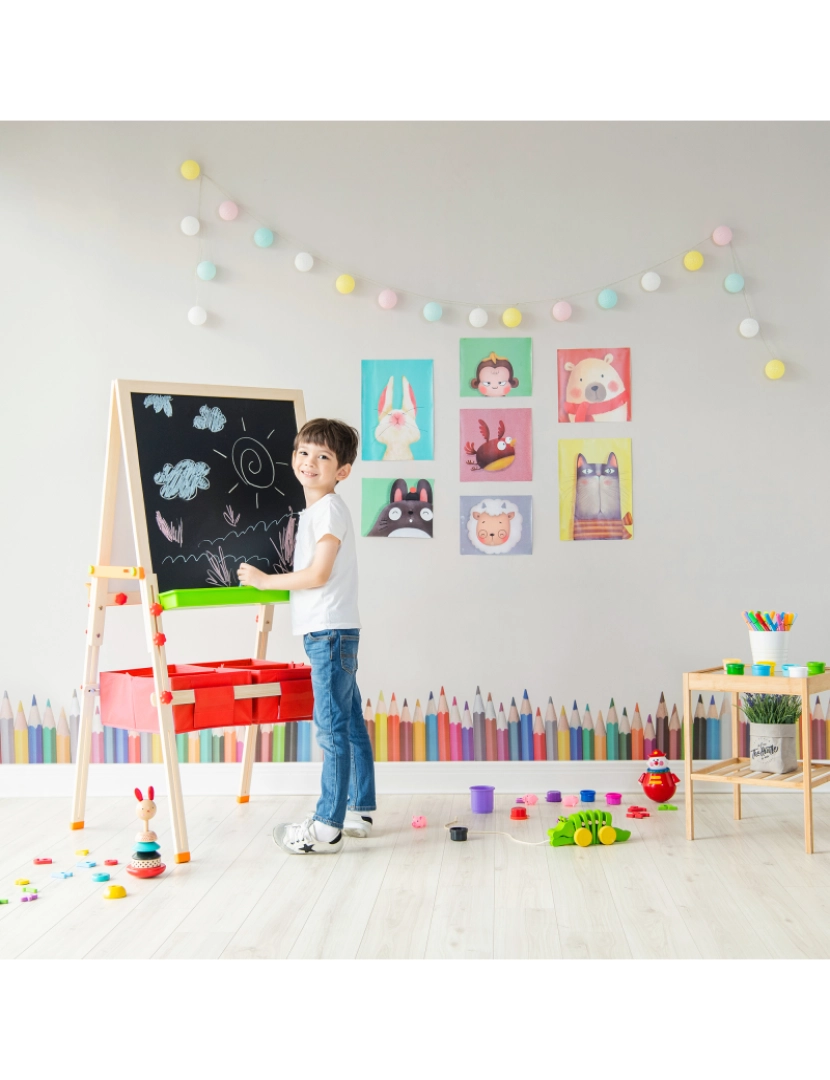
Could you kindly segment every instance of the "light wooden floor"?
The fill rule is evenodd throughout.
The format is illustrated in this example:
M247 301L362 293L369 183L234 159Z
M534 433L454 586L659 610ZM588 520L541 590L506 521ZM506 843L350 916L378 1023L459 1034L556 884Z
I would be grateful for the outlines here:
M513 796L499 796L495 815L472 818L468 796L389 796L382 798L376 837L366 841L350 840L339 856L298 858L281 855L269 836L274 823L303 817L315 801L309 797L257 798L244 807L228 796L186 799L192 861L150 881L135 881L123 870L138 826L133 798L90 799L83 833L69 833L67 799L0 799L0 895L11 901L0 909L0 957L97 958L767 958L830 957L830 798L815 799L817 855L804 855L800 795L744 795L745 821L731 820L731 795L701 795L696 800L697 841L686 842L681 799L678 813L656 813L642 821L614 820L633 829L629 842L608 848L521 847L503 836L472 837L467 843L451 842L442 825L456 816L471 827L504 829L529 840L542 839L557 817L554 806L541 803L526 824L508 821ZM90 859L119 858L112 878L128 888L126 900L104 901L104 885L91 882L91 871L75 868L78 847L90 848ZM14 879L25 875L41 890L38 902L22 905ZM166 803L159 798L158 830L163 854L172 855ZM429 818L427 830L412 830L410 820L416 812ZM56 868L73 869L74 878L58 881L49 875ZM33 867L36 855L52 856L53 866Z

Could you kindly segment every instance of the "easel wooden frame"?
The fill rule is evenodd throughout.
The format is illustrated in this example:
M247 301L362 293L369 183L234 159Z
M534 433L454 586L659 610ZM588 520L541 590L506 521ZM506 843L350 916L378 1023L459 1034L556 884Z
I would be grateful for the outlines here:
M127 606L141 604L154 679L153 705L157 708L163 760L168 785L176 863L190 861L172 707L193 700L193 691L170 691L164 640L157 644L157 635L163 633L161 614L153 616L151 606L159 603L158 579L153 571L143 496L131 397L133 393L256 399L293 402L298 431L306 419L302 391L179 383L156 383L116 380L112 385L104 475L103 491L96 564L92 567L77 760L71 830L83 829L91 749L92 722L98 691L99 666L107 609L115 605L115 593L109 592L109 580L139 580L139 591L127 593ZM110 566L115 518L119 467L123 451L137 566L130 567ZM248 803L258 727L255 723L246 728L238 802ZM257 625L254 658L264 660L273 620L274 604L257 605ZM235 697L277 696L282 692L279 683L235 688Z

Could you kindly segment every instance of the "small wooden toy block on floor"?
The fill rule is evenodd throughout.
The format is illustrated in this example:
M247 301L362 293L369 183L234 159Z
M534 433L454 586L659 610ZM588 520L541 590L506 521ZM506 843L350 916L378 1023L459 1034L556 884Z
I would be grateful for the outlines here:
M830 763L814 762L812 754L812 726L810 722L810 696L830 689L830 671L805 678L734 675L726 674L722 666L683 673L685 763L685 779L686 833L689 840L694 840L694 782L731 784L733 788L733 817L741 820L741 789L742 785L759 786L777 790L799 790L803 791L805 851L810 855L814 852L812 790L830 781ZM692 719L694 714L693 695L702 691L730 693L732 701L732 747L739 746L739 720L742 693L794 695L800 697L802 702L801 729L802 758L795 770L787 773L775 774L756 771L747 757L734 757L693 770Z
M83 829L96 699L100 698L103 725L159 733L170 804L176 863L190 861L175 735L203 728L246 727L238 801L247 804L259 724L312 718L310 667L265 660L275 604L288 602L287 591L262 591L233 584L240 561L289 571L293 555L294 514L303 504L303 493L290 465L295 435L305 421L302 391L294 390L115 381L112 386L96 564L90 566L88 616L72 829ZM162 615L171 611L244 605L257 606L254 659L167 666ZM99 673L99 660L108 609L122 610L140 605L152 664L145 668ZM134 566L111 565L119 468L123 452L136 561ZM138 848L128 869L137 874L136 860L146 862ZM138 588L123 592L120 583L131 583ZM119 591L108 591L111 580Z

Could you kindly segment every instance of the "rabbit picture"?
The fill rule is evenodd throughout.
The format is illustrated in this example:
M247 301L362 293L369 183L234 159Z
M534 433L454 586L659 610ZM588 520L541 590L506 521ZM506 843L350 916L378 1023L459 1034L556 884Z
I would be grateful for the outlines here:
M386 447L382 461L405 461L414 460L411 445L422 437L416 421L417 408L414 392L406 377L402 375L402 406L397 409L393 408L394 376L391 376L378 401L378 423L374 433L375 439Z

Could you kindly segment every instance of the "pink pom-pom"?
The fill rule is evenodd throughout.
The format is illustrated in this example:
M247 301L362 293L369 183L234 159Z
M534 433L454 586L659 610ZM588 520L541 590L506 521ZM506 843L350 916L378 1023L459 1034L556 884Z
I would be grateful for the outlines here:
M227 221L232 221L238 216L239 210L238 206L231 200L226 200L219 205L218 209L218 213L221 219Z
M523 801L525 805L536 805L538 801L538 797L534 794L527 794L523 796Z
M571 317L572 311L571 305L566 301L559 301L553 305L551 313L555 321L566 321Z
M414 816L411 823L413 828L419 829L427 827L427 819L422 816Z
M719 246L726 246L732 241L732 231L730 227L722 225L715 228L712 234L712 239L715 244Z
M378 303L381 308L385 310L391 310L397 305L397 295L392 289L383 289L378 296Z

